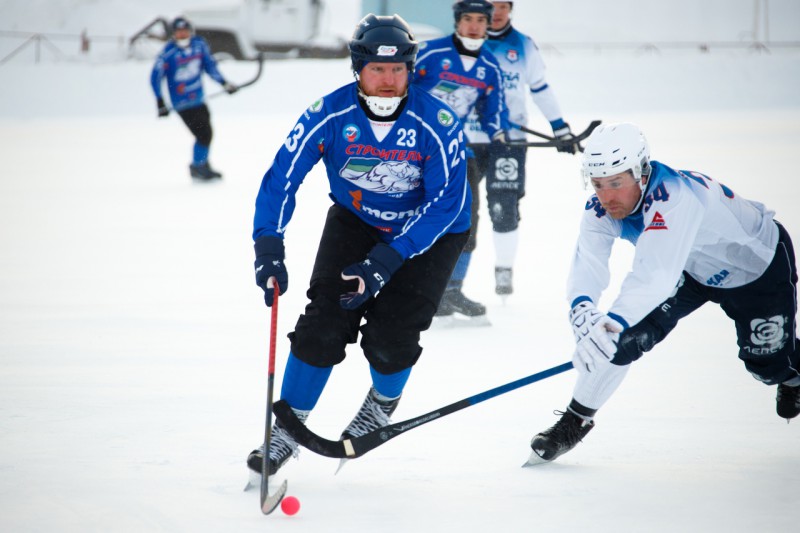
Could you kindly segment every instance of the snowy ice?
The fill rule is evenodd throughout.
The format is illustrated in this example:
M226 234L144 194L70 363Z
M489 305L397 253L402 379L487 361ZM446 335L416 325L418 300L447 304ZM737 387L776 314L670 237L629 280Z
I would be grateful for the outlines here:
M176 115L159 121L148 81L150 59L122 61L111 46L83 59L71 50L61 62L46 54L38 65L29 49L0 67L0 411L0 530L10 532L422 531L796 532L800 471L800 418L789 425L775 414L775 390L752 379L737 358L734 327L718 307L708 305L683 321L663 343L635 364L619 391L598 414L597 426L575 450L551 464L523 469L532 435L552 425L572 395L572 371L497 397L404 434L334 473L338 462L304 450L279 473L303 506L297 516L261 515L257 491L244 493L246 455L264 436L269 314L253 278L251 226L255 196L263 173L299 114L318 97L351 80L348 60L267 61L262 80L232 97L224 95L209 101L214 129L211 161L225 176L219 184L193 184L188 175L192 138ZM800 244L800 191L795 166L800 137L800 49L760 51L743 47L717 50L545 49L549 79L574 130L581 130L592 120L637 122L648 136L654 158L675 167L702 171L743 196L766 203ZM514 293L504 306L493 292L493 251L487 215L464 292L488 305L492 327L472 330L431 330L423 335L424 350L393 419L401 421L569 360L573 346L563 288L584 199L577 157L531 148ZM93 32L129 35L154 17L213 2L21 1L0 1L0 29L80 32L82 15ZM305 292L328 198L321 164L306 178L286 237L290 287L280 303L277 394L291 330L306 301ZM308 426L334 439L355 414L369 386L369 371L357 345L336 369ZM532 33L544 23L532 3L518 2L517 24ZM619 243L609 300L629 266L632 247ZM254 64L225 61L219 67L234 82L250 78ZM359 14L351 2L338 1L339 13L347 33ZM534 108L530 127L547 132L548 125ZM205 80L208 94L219 88Z

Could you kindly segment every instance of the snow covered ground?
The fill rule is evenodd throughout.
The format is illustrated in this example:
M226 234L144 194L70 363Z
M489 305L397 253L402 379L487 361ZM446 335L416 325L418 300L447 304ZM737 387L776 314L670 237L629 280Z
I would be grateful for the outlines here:
M315 98L350 80L347 60L267 62L262 81L234 96L210 100L215 131L211 162L226 174L221 184L193 184L187 174L192 140L177 116L158 121L148 83L150 62L13 62L0 66L0 152L4 169L0 190L0 530L17 532L262 531L488 531L796 531L800 469L800 423L787 424L775 415L774 390L753 380L737 359L733 326L715 306L702 308L638 364L598 417L597 427L579 447L553 464L523 470L531 435L550 426L570 399L574 375L567 373L495 398L408 433L334 472L337 462L305 451L280 472L303 505L298 516L260 515L257 491L245 493L245 456L262 439L269 315L252 277L251 221L256 190L271 158L298 116ZM742 52L644 54L627 52L547 54L550 80L574 129L582 129L591 119L635 121L647 132L655 160L709 174L743 196L766 202L800 243L800 187L793 173L800 136L800 51ZM465 292L488 304L492 328L430 332L395 418L402 420L564 362L573 350L564 293L565 276L586 192L580 186L578 157L531 149L515 293L504 306L493 293L491 232L484 223ZM317 167L304 184L287 238L290 290L280 302L278 386L288 349L286 336L300 312L327 200L324 173ZM356 347L334 373L308 425L331 439L351 420L370 384L367 365ZM253 64L225 62L220 68L232 81L250 78ZM622 245L614 258L621 276L630 260L630 247ZM547 132L547 125L535 111L530 126Z

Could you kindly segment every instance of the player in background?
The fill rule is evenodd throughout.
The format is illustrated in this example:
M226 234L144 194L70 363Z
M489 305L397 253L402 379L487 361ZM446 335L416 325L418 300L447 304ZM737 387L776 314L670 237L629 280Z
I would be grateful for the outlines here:
M777 414L787 420L800 415L800 354L795 325L797 272L792 242L784 227L772 219L775 213L761 204L740 197L724 185L699 172L675 170L650 158L648 143L638 127L626 123L601 126L588 138L583 157L583 177L596 191L586 204L566 292L572 308L568 316L577 342L573 362L579 374L571 402L557 424L532 438L530 464L551 461L574 447L594 426L594 415L620 385L632 363L666 337L679 321L709 301L718 304L735 325L740 359L754 378L768 385L777 385ZM608 263L614 241L620 237L636 246L633 265L609 311L603 313L594 306L610 279Z
M494 144L505 143L508 127L508 115L503 96L501 72L496 60L484 45L493 7L489 0L458 0L453 5L455 32L449 36L421 43L414 83L450 105L462 121L474 111L478 122ZM477 323L487 323L485 306L468 298L463 294L462 287L476 243L480 203L479 184L484 174L478 169L473 152L469 149L468 178L472 192L472 227L469 240L460 258L437 312L438 317L453 317L455 312Z
M545 64L533 39L514 28L511 23L512 1L492 1L494 8L485 48L493 53L502 71L504 95L512 127L508 135L511 141L525 141L527 136L513 125L527 126L528 119L527 102L529 95L550 124L555 137L564 142L557 147L558 152L576 154L576 146L568 141L573 138L569 124L565 122L554 91L545 78ZM513 293L513 268L519 243L520 201L525 194L526 162L527 147L495 144L475 149L477 166L486 176L487 204L492 224L495 253L495 293L504 297ZM470 141L476 143L488 143L489 139L473 115L466 123L465 128Z
M299 118L264 177L256 201L254 225L256 283L265 291L266 304L271 305L274 293L267 280L275 278L282 294L287 290L288 276L284 260L284 239L295 205L295 192L314 165L322 158L328 177L333 205L329 208L307 292L309 302L290 336L291 349L284 373L280 395L303 422L316 404L335 365L345 360L345 347L356 342L361 332L361 347L369 365L372 385L359 411L343 432L343 438L359 436L389 423L413 367L421 355L420 334L429 326L469 232L471 194L466 178L466 146L462 123L447 105L410 83L419 46L402 17L369 15L360 21L349 44L355 81L315 101ZM297 451L297 444L277 421L273 428L268 471L275 472ZM255 472L261 473L264 447L250 453L246 464Z
M162 95L162 80L166 78L171 104L195 138L192 161L189 168L192 177L202 180L221 178L221 174L210 167L208 160L212 134L209 109L205 103L201 76L205 72L221 85L229 95L237 91L237 86L226 81L220 72L207 44L203 38L195 35L192 27L188 20L178 16L171 24L173 35L158 56L151 73L151 86L157 100L158 117L167 117L170 111Z

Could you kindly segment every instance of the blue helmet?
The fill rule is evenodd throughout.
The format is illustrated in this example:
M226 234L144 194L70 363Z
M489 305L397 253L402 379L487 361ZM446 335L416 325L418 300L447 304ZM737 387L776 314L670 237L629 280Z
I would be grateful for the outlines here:
M410 71L413 71L418 48L418 43L415 39L410 27L399 15L385 16L377 16L373 14L367 14L358 24L349 43L352 68L354 72L359 73L367 62L389 62L406 63Z
M193 28L191 24L185 17L179 16L174 19L171 24L171 29L173 33L178 30L187 29L193 32Z
M463 14L468 13L476 13L486 15L488 20L491 22L494 7L493 3L487 0L457 0L453 5L453 10L456 25L459 22Z

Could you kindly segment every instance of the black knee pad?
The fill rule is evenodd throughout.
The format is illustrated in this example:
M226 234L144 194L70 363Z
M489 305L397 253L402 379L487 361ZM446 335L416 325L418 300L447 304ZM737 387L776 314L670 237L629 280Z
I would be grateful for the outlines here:
M518 198L516 194L492 194L490 193L487 198L488 207L493 229L495 232L504 233L518 229L520 217L519 212Z

